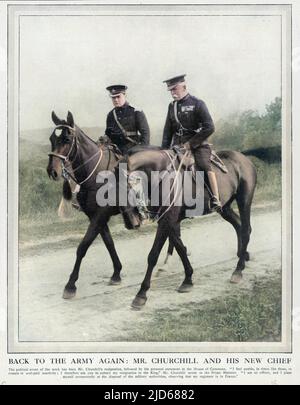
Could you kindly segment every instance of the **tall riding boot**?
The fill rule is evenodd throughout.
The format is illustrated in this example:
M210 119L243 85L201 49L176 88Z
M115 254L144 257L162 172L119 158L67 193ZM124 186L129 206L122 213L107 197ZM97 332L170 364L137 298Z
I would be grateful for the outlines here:
M211 190L213 195L211 198L210 203L211 201L211 208L215 211L219 213L222 212L222 207L221 203L219 199L219 194L217 181L215 173L212 171L208 171L207 173L210 185Z

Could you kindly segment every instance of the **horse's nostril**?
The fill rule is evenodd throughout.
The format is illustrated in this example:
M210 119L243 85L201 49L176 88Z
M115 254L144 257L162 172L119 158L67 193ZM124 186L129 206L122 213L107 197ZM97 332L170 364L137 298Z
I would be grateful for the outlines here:
M54 170L53 169L51 174L54 179L58 178L57 177L57 172Z

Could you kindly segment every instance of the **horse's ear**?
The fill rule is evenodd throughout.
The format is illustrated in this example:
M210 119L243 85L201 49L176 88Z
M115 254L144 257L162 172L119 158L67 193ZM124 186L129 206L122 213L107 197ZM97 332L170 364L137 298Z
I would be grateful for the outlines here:
M73 128L74 128L74 121L72 113L69 111L68 110L67 120L67 124Z
M60 125L62 122L57 116L53 110L51 115L52 117L52 119L55 125Z

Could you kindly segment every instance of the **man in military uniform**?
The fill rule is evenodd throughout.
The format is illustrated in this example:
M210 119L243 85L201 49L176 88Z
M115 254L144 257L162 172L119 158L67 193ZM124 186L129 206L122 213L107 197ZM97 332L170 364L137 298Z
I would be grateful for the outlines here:
M181 145L193 152L197 169L206 172L208 178L211 191L213 195L210 202L211 208L217 212L221 212L222 208L220 202L217 182L215 174L212 170L210 158L211 154L211 148L206 139L214 132L214 123L204 102L188 93L185 80L185 75L181 75L164 81L174 100L169 106L163 134L162 147L167 148L176 145Z
M145 115L143 111L136 109L129 104L126 99L126 94L127 86L123 85L113 85L106 88L108 91L114 105L114 109L109 112L107 116L105 134L113 144L117 145L123 156L124 155L128 154L130 149L137 145L149 145L150 133L149 126ZM136 190L137 182L131 185L136 193L137 208L139 212L142 223L146 223L147 219L147 211L146 202L143 198L138 196L140 190ZM131 212L134 216L134 211Z
M136 109L129 104L126 99L126 94L127 86L123 85L113 85L106 88L107 89L114 105L114 109L108 113L107 117L105 135L109 137L110 141L114 144L118 146L122 154L127 154L132 147L136 145L149 145L150 132L147 120L143 111Z

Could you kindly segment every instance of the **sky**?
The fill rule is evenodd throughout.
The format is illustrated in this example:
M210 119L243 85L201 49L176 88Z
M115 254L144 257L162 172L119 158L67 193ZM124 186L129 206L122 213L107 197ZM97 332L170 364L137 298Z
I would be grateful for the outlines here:
M107 113L112 109L112 103L105 88L112 84L126 84L128 88L128 100L134 106L143 110L148 118L150 128L160 131L163 127L168 105L171 99L163 80L185 73L189 92L195 96L205 101L214 120L224 119L233 112L253 109L263 113L265 106L281 94L281 25L279 16L93 16L21 16L20 29L20 130L52 127L51 111L55 110L58 116L65 118L68 110L72 112L76 123L81 127L104 127Z

